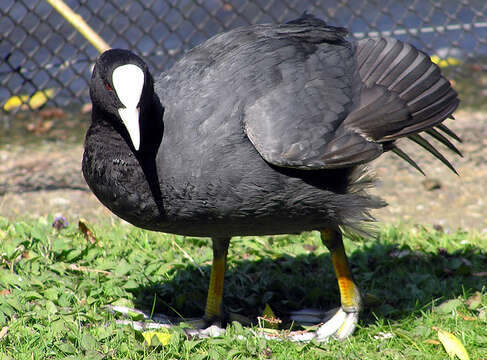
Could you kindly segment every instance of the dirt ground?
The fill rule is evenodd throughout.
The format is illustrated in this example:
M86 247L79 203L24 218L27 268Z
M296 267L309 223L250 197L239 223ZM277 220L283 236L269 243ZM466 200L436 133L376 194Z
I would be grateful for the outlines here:
M371 191L388 201L389 206L374 213L379 221L387 223L407 222L413 224L425 224L439 226L446 230L471 229L487 232L487 145L487 113L460 111L455 114L456 120L447 122L448 126L463 138L463 143L457 145L464 155L462 159L442 147L442 151L461 175L456 177L449 169L418 146L403 140L404 149L423 169L427 174L426 178L399 158L392 154L386 154L371 164L378 177L377 187ZM72 141L66 136L57 136L53 133L55 140L18 144L15 137L9 135L0 137L0 215L12 219L29 218L48 215L64 215L72 222L76 222L80 216L93 222L113 215L103 207L90 192L82 178L81 169L82 146L80 140ZM78 131L83 132L89 120L85 116L84 123Z

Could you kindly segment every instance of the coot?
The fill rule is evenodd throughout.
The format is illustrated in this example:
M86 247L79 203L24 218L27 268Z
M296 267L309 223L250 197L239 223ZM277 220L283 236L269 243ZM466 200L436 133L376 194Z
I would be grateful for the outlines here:
M368 210L385 206L384 201L366 194L365 189L373 181L362 165L391 150L420 171L417 164L396 145L395 140L405 136L418 143L453 170L451 165L436 148L418 133L425 132L457 153L449 138L459 139L442 122L454 112L459 102L456 93L427 55L408 44L391 38L367 39L355 42L346 41L347 29L330 26L308 13L298 19L285 24L242 27L217 35L186 53L172 68L153 79L144 61L130 51L118 49L108 50L97 59L92 76L90 93L93 105L91 125L87 133L82 167L85 180L99 200L118 216L141 228L190 236L212 237L214 255L205 314L208 323L219 323L223 317L222 293L227 250L231 236L297 233L308 230L319 230L324 243L330 250L341 296L341 308L318 331L321 339L330 334L341 340L353 333L361 306L360 292L352 279L340 232L343 227L359 230L362 222L372 220Z

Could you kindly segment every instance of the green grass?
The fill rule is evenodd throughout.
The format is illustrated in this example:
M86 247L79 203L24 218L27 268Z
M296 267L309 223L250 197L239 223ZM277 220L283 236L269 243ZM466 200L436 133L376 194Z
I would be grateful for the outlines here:
M446 359L447 355L442 346L427 340L438 340L435 328L452 332L463 342L472 359L487 359L487 276L487 237L465 232L447 234L420 227L383 227L376 239L346 239L346 245L356 280L372 302L362 314L359 328L349 340L341 343L332 340L326 344L265 340L254 335L255 328L232 323L223 337L189 341L180 329L171 329L171 339L167 346L149 347L145 345L140 332L114 322L122 316L105 311L103 306L110 303L125 304L144 310L188 317L202 315L212 255L209 239L186 238L143 231L121 223L97 225L94 230L96 241L93 245L73 224L59 232L51 227L52 219L12 222L0 218L0 328L8 326L8 333L0 339L0 359L54 359L63 358L96 359L302 359ZM260 315L266 303L279 315L293 309L308 307L332 308L338 305L339 297L329 255L314 232L291 236L234 238L231 244L225 293L225 302L229 311L252 317ZM466 301L479 291L480 301ZM384 338L383 333L391 334L392 338Z

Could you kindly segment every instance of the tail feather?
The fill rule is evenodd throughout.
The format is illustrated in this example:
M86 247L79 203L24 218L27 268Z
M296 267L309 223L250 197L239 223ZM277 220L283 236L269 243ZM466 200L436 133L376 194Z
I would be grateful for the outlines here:
M384 144L384 150L390 150L422 172L418 165L393 143L396 139L407 137L423 147L456 173L450 162L431 144L418 134L425 131L435 139L460 156L460 152L449 139L433 128L435 127L451 138L458 141L459 137L442 123L446 118L451 117L459 103L456 92L452 89L449 81L441 75L439 67L430 60L429 56L410 45L394 39L381 38L362 40L357 43L355 57L357 62L358 76L362 85L356 105L345 121L345 126L362 134L373 141Z
M454 167L453 166L439 151L426 140L423 138L418 134L414 134L407 137L412 140L425 149L437 158L444 164L451 169L454 173L458 175L458 174Z
M452 138L461 143L462 142L461 138L457 135L445 125L443 124L439 124L435 126L444 133L451 137ZM450 118L454 119L453 116L450 116Z
M375 84L379 78L390 66L394 59L400 51L401 47L399 41L386 41L385 39L381 39L372 52L369 57L359 69L360 75L364 84L368 86Z
M401 51L397 58L391 63L389 68L384 71L377 84L387 87L389 89L394 89L399 93L403 91L413 82L422 75L420 63L417 55L413 50L412 46L406 43L401 43L403 46Z
M423 98L414 103L414 108L411 104L409 107L410 111L413 111L413 118L418 121L425 121L433 117L437 114L442 112L443 109L448 109L451 100L456 97L456 93L450 88L446 88L445 93L439 94L438 93L434 95L437 99L433 101L433 96L429 99ZM440 119L444 121L444 118Z
M394 145L391 149L391 151L404 160L416 169L422 174L425 175L424 171L420 168L418 164L402 150Z
M433 128L430 128L424 131L427 133L436 140L443 144L447 147L453 152L460 156L461 157L463 157L462 153L458 150L458 149L450 140Z
M441 73L439 69L434 64L430 62L429 67L422 73L414 72L413 75L420 75L417 78L410 75L406 76L402 81L398 83L392 88L400 93L400 97L408 100L415 99L441 79Z
M423 131L434 126L435 126L446 118L448 114L454 111L458 105L458 98L456 100L448 105L448 107L443 108L441 111L436 113L432 116L423 122L414 124L406 127L392 136L386 138L387 140L396 139L402 137L408 136L411 134L418 133Z

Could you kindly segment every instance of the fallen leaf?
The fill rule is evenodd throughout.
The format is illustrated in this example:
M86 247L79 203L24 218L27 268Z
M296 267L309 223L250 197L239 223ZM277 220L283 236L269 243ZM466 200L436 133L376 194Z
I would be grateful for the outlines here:
M262 314L263 317L275 318L275 315L273 311L268 303L266 303L265 307Z
M3 296L11 294L11 290L7 289L3 289L1 290L0 291L0 295Z
M469 360L469 356L465 348L459 339L453 334L443 330L438 329L438 337L446 351L451 358L455 358L455 354L460 360Z
M40 119L34 123L30 123L26 124L26 130L32 132L37 136L42 135L48 132L53 126L55 121L51 120L44 121Z
M471 316L459 313L459 314L463 320L468 321L475 321L478 319L475 317Z
M39 114L43 119L56 118L65 118L66 116L65 112L62 109L54 107L50 107L52 108L47 108L40 111Z
M440 341L433 339L428 339L423 342L435 345L440 345L441 343Z
M159 346L157 345L167 346L171 337L170 333L166 331L146 331L141 333L148 346Z
M32 96L25 94L19 95L15 95L11 97L7 100L3 106L3 109L7 112L19 107L27 109L35 109L39 108L46 103L48 99L52 97L54 93L54 89L47 89L35 92Z
M81 108L80 112L82 113L80 114L87 114L91 112L92 108L92 104L90 103L85 103Z
M84 266L80 266L76 264L70 264L67 268L73 271L88 272L98 273L103 274L109 276L113 275L113 273L104 270L94 269L88 268Z
M462 64L462 60L453 57L441 58L437 55L433 55L430 57L432 62L436 64L441 68L442 68L450 66L457 66L461 64Z
M261 328L274 329L278 329L278 325L282 322L279 318L276 317L270 306L266 303L265 307L263 311L262 316L258 317L259 325Z
M9 111L19 107L23 104L28 100L28 95L20 95L18 96L13 96L8 99L3 106L4 111Z
M1 339L6 336L6 335L8 332L9 328L6 326L4 326L0 331L0 339Z
M89 228L85 219L79 219L79 221L78 226L80 231L81 231L85 238L87 240L92 244L98 243L99 246L101 246L100 244L93 233Z
M31 109L35 109L39 108L46 103L48 99L52 97L54 93L54 89L48 89L44 90L38 91L37 92L33 94L29 101L29 108Z

